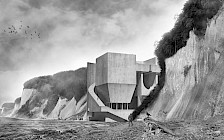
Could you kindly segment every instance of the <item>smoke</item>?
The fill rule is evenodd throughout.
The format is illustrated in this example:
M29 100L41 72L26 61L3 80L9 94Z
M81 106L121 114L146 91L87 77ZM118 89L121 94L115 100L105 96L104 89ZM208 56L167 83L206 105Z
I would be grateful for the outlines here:
M7 79L16 79L24 82L34 77L42 75L50 75L59 71L72 70L85 66L87 61L95 62L95 58L108 51L135 54L142 60L148 59L153 56L154 49L153 45L156 40L160 40L163 33L169 31L172 27L175 21L173 18L180 10L185 0L123 0L119 1L115 0L6 0L8 1L0 0L0 68L1 74L7 73L11 73L14 78L3 76ZM14 92L20 92L19 86L24 83L17 83L16 88L11 85L12 81L8 80L8 88L13 90L5 90L0 93L0 99L3 95L5 99L8 92L11 95L9 99L14 100L19 94ZM13 33L9 33L13 25L17 29L17 34ZM17 76L15 73L21 73ZM10 98L14 95L14 99ZM40 39L38 35L40 33Z

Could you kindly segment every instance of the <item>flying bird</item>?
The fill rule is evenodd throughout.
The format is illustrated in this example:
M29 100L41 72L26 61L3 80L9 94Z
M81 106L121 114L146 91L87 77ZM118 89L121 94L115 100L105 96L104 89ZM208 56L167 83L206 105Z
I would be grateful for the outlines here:
M23 20L22 22L22 20L20 21L21 23L18 27L19 28L15 28L18 26L11 25L7 27L4 29L2 29L3 32L14 35L19 34L20 34L19 30L23 30L23 27L30 28L28 29L24 29L25 36L24 37L28 39L32 39L30 40L37 38L37 36L40 40L40 34L37 30L33 30L32 32L32 28L28 25L22 25Z

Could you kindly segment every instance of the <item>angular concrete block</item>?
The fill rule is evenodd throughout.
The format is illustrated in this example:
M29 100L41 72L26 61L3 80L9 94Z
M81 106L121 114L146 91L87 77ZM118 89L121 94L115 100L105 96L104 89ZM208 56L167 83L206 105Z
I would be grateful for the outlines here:
M96 59L96 86L108 83L132 84L136 84L136 56L131 54L127 54L111 53L107 53L103 55Z
M130 103L136 86L135 84L115 84L109 83L108 86L110 101L112 103Z

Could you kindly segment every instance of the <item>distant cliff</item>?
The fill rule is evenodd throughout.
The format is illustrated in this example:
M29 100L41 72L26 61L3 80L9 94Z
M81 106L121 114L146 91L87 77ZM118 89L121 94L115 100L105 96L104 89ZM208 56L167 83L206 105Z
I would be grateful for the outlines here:
M212 116L219 115L224 115L224 47L224 11L222 6L219 11L212 19L207 21L206 28L204 29L204 33L198 34L194 29L189 32L189 38L187 41L185 47L179 48L175 54L169 58L165 59L166 65L166 79L165 84L154 106L148 109L152 113L154 117L158 118L161 120L184 119L206 119ZM220 7L221 5L216 7Z
M7 108L12 109L13 108L15 104L13 103L4 103L2 106L2 108Z
M15 103L13 110L10 115L11 117L32 118L49 118L56 119L60 118L65 119L74 116L78 113L79 109L82 108L82 111L85 112L86 100L86 94L87 90L86 85L86 68L81 68L74 71L70 71L60 72L53 75L37 77L30 80L24 83L24 87L21 98L16 99L14 105ZM71 113L65 115L65 113L60 116L61 110L62 112L65 107L67 111ZM66 104L62 106L58 106L63 98ZM79 102L83 102L78 107ZM54 110L59 110L56 114ZM68 103L70 108L66 107ZM74 111L73 107L76 108ZM52 116L52 111L54 115Z
M14 107L15 103L4 103L1 108L2 108L0 112L0 116L9 116L11 113Z

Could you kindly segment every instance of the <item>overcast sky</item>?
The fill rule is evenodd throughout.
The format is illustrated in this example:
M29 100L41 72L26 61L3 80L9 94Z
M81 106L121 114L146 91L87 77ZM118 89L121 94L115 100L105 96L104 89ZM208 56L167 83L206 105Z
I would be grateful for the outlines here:
M186 0L0 0L0 105L4 102L12 101L16 98L21 96L24 82L34 77L52 74L62 71L79 69L81 67L86 67L86 62L95 62L95 58L107 52L115 52L137 54L137 61L144 61L154 56L154 42L160 40L162 35L173 27L175 20L174 16L180 13Z

